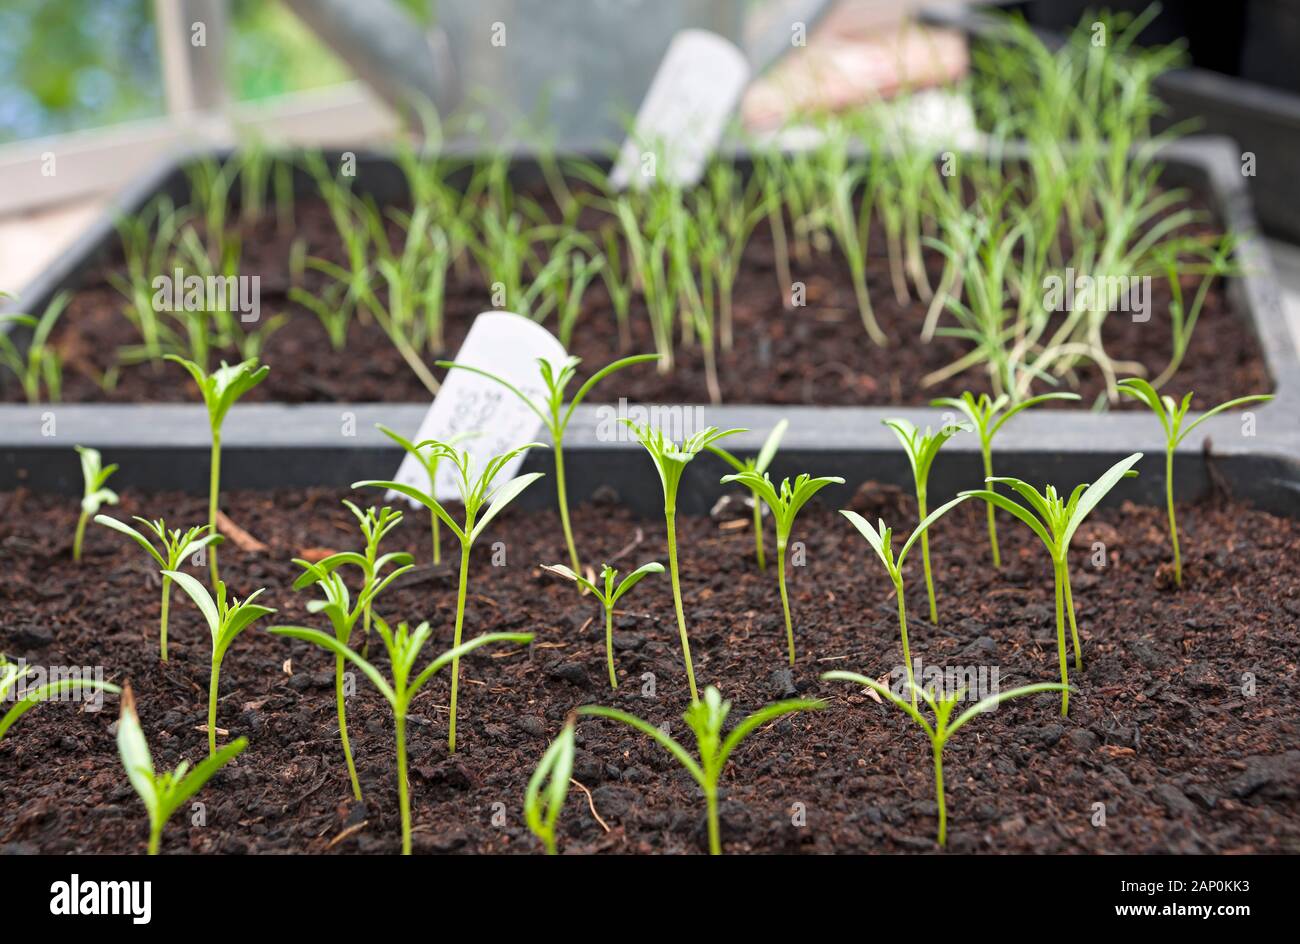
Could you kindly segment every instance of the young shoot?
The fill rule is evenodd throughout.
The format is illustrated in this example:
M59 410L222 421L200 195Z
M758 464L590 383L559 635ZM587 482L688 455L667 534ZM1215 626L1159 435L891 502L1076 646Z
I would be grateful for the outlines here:
M604 589L562 564L543 565L543 569L576 583L599 600L602 606L605 624L605 640L609 679L612 690L618 688L614 660L612 638L613 612L618 600L649 574L659 574L665 570L657 561L643 565L628 575L616 586L618 571L607 564L602 565L600 577Z
M49 343L50 334L71 297L65 292L54 297L39 318L26 314L0 314L0 326L8 321L31 331L25 354L21 351L6 331L0 329L0 362L12 371L19 380L28 403L34 405L41 402L41 392L43 386L49 403L57 402L61 398L62 362L57 348ZM0 299L12 297L0 291Z
M463 525L456 522L435 497L433 484L427 493L415 487L394 481L366 480L353 483L352 488L375 487L396 491L422 504L447 525L460 544L461 552L454 635L452 652L456 653L461 642L466 600L470 551L474 543L494 518L529 485L543 477L543 473L528 473L514 478L494 489L492 480L512 458L531 447L542 447L541 443L530 443L490 459L481 472L474 471L470 454L445 443L431 440L417 444L419 449L429 448L431 453L452 463L456 470L464 515ZM459 654L453 655L448 743L449 752L455 751L459 670Z
M419 446L383 424L376 424L378 429L399 445L418 462L428 478L430 494L435 491L438 467L443 451L429 447L426 443ZM432 552L432 561L435 566L441 562L440 543L440 523L438 515L430 512L430 529ZM454 445L466 438L466 434L457 434L447 439L447 445Z
M963 424L947 424L934 434L929 428L923 433L906 419L886 419L883 423L892 430L905 450L913 474L918 505L918 518L924 520L927 515L927 498L928 478L934 461L940 449L956 433L971 430ZM928 532L919 528L921 535L923 567L928 599L930 623L938 625L938 616L929 551Z
M788 426L788 421L783 419L776 424L765 441L757 457L750 457L743 460L719 446L711 445L707 448L739 473L750 471L763 475L767 472ZM756 557L760 569L765 569L765 553L762 522L762 505L757 492L751 489L751 502L753 513L753 524L755 539Z
M159 640L161 661L168 661L167 639L170 595L172 580L165 572L178 570L186 559L204 548L221 543L224 538L208 532L206 527L193 527L184 532L177 529L167 530L162 519L152 521L136 515L133 519L141 524L144 533L119 520L106 515L96 515L95 522L128 536L141 546L157 565L162 576L162 587ZM156 539L162 550L153 546Z
M565 803L572 775L575 754L574 725L570 718L543 755L530 779L525 792L523 807L525 819L529 829L543 844L548 855L557 855L556 824Z
M224 766L247 747L247 738L240 737L190 769L188 761L183 761L172 771L155 772L152 756L138 717L134 697L128 684L121 695L117 739L119 753L130 784L144 803L149 819L148 855L157 855L166 822Z
M387 554L380 562L369 561L366 556L346 552L333 555L315 564L301 559L294 560L305 572L293 583L296 591L312 585L318 585L324 599L309 602L308 610L313 613L324 613L330 621L336 639L344 646L350 646L351 635L359 618L370 619L370 608L376 596L395 579L411 569L410 554ZM344 696L344 658L336 655L335 676L336 702L340 736L354 797L360 802L362 795L348 736ZM355 564L363 570L366 580L354 606L351 601L349 590L336 568L345 563ZM379 571L389 562L401 565L383 577L376 580Z
M343 503L357 520L366 545L362 552L338 552L319 561L318 566L328 574L344 564L354 565L361 570L363 581L359 596L365 598L361 610L364 639L363 654L368 652L372 601L396 574L380 577L385 568L392 565L408 571L413 563L413 555L403 552L379 553L380 543L403 519L402 513L385 507L378 509L372 507L363 512L353 503L345 499ZM305 573L295 585L295 589L300 589L314 582Z
M163 572L164 576L170 577L191 599L200 611L210 631L212 643L207 729L210 755L216 756L216 720L220 669L224 655L237 636L257 620L275 612L276 610L252 603L264 590L256 590L242 602L232 597L227 601L226 586L221 580L216 583L216 600L211 596L206 588L195 578L182 572L170 570Z
M411 854L411 825L407 773L406 722L411 701L431 678L447 664L457 665L461 657L484 645L496 643L528 644L534 636L528 633L492 633L481 635L440 654L418 674L414 674L415 661L432 632L428 623L423 621L412 633L406 623L400 623L394 632L381 618L375 617L376 627L388 652L392 677L391 683L370 663L338 639L317 630L298 626L272 626L270 632L315 644L350 662L365 674L392 708L395 722L398 787L402 834L403 855Z
M468 371L490 379L508 390L536 414L551 436L554 459L557 502L571 567L574 572L581 572L581 564L572 533L567 497L563 447L564 434L576 408L600 380L617 371L634 364L657 360L658 355L646 354L622 358L597 371L576 392L566 408L564 400L566 388L572 383L581 360L570 356L557 368L544 358L537 359L540 376L545 390L540 405L518 388L499 376L478 368L452 362L440 361L437 366Z
M227 413L236 401L263 381L269 372L269 366L258 366L256 357L231 366L223 361L220 368L210 373L198 364L175 355L167 355L166 359L177 363L188 371L197 385L207 410L210 424L211 442L209 490L209 533L217 534L217 518L220 483L221 432ZM211 583L215 586L219 583L217 553L214 546L209 553Z
M1246 404L1266 402L1272 399L1272 395L1251 395L1233 399L1204 412L1184 428L1183 423L1187 416L1193 394L1190 390L1179 403L1169 396L1161 396L1151 384L1141 378L1128 378L1117 382L1119 391L1146 404L1160 423L1165 438L1166 448L1165 478L1167 507L1176 586L1182 587L1182 567L1175 513L1173 476L1174 454L1178 446L1200 423L1221 412Z
M958 398L941 398L933 400L931 405L956 410L964 415L979 437L985 480L992 478L994 474L992 464L992 446L993 440L1004 424L1018 413L1048 400L1080 400L1078 394L1066 392L1057 392L1040 395L1013 404L1008 396L1003 394L991 399L987 394L982 394L977 398L967 390ZM997 538L994 506L987 505L987 519L991 551L995 569L1001 567L1000 550Z
M724 701L716 687L709 685L702 700L693 701L682 717L695 736L697 744L698 762L682 745L659 728L635 716L614 708L590 705L577 709L579 715L603 717L617 720L652 738L677 759L696 782L705 796L710 855L720 855L722 851L718 813L718 784L728 760L738 745L760 727L784 715L800 711L821 709L825 703L819 700L791 699L769 705L744 718L723 738L722 729L731 707L730 701Z
M4 655L0 653L0 704L12 698L17 702L0 717L0 741L21 716L42 702L58 698L64 694L89 690L118 694L121 690L114 684L87 678L65 678L30 688L24 684L27 676L35 670L24 663L10 663Z
M914 707L916 693L907 627L903 571L903 565L907 555L918 539L923 537L931 525L953 507L966 499L959 497L941 506L922 520L906 541L896 558L893 553L892 530L880 519L874 528L858 513L846 509L840 512L866 539L884 565L893 585L896 597L904 664L909 684L912 690L912 700Z
M795 665L795 645L785 577L785 558L789 537L797 514L808 501L825 486L833 484L842 485L845 479L839 477L812 477L805 473L798 476L792 485L789 478L783 479L778 493L765 473L749 470L722 477L721 482L725 484L734 482L749 487L771 510L775 523L778 582L787 635L789 664Z
M931 743L938 813L937 843L941 847L946 845L947 831L947 816L944 786L942 753L947 741L970 720L1010 699L1051 691L1067 692L1067 687L1058 683L1035 683L985 697L958 715L955 720L950 720L957 705L965 694L964 689L949 693L940 692L937 698L926 688L920 688L920 694L935 717L933 724L927 721L916 706L917 687L909 680L913 698L910 703L897 695L886 686L861 674L843 671L833 671L821 675L824 681L843 681L858 684L868 688L903 711L923 729Z
M623 422L649 454L659 474L663 490L670 577L680 638L692 703L698 702L698 697L681 594L676 542L675 519L678 488L686 465L704 449L726 436L745 431L740 429L721 431L711 426L694 434L678 445L668 438L661 431L625 418Z
M1136 475L1132 468L1142 457L1142 453L1134 453L1112 466L1095 483L1078 485L1067 499L1063 499L1054 486L1048 485L1042 493L1020 479L1005 477L990 477L988 489L963 492L961 496L980 498L1010 513L1026 524L1043 543L1052 561L1054 578L1059 667L1062 685L1062 716L1067 715L1069 694L1065 633L1065 620L1068 613L1076 670L1082 670L1081 648L1078 635L1069 577L1068 554L1071 538L1088 515L1122 478ZM1022 497L1025 505L991 489L997 483L1005 484Z
M101 453L93 448L74 446L79 455L83 481L83 494L80 514L74 535L73 548L74 561L80 564L85 530L87 522L96 515L104 504L114 505L118 503L118 495L112 490L105 487L108 480L119 467L116 463L103 467Z

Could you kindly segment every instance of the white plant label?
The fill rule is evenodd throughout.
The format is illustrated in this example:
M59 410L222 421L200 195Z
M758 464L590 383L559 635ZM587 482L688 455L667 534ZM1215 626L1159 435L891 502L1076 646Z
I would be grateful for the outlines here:
M684 187L698 182L750 78L750 67L744 54L730 41L707 30L689 29L676 33L640 107L632 132L624 143L608 180L617 189L644 189L655 176ZM657 155L647 163L647 153Z
M459 435L453 446L470 453L472 475L483 469L490 458L537 439L542 427L539 417L501 384L468 370L450 370L411 441L417 443L432 439L448 442ZM488 371L510 383L540 406L545 394L536 359L543 357L558 368L566 356L563 346L547 330L531 320L510 312L494 311L478 314L454 360L458 363ZM450 461L439 462L434 494L439 502L460 500L459 481ZM394 480L426 490L430 487L424 468L408 453L403 459ZM526 456L525 452L505 465L494 480L495 488L514 477ZM413 501L390 490L388 500L403 499L418 507Z

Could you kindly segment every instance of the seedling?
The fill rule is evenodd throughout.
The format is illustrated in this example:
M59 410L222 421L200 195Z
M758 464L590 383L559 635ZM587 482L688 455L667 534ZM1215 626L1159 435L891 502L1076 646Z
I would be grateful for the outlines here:
M26 314L0 315L0 325L7 321L31 330L25 356L6 332L0 329L0 361L18 377L28 403L33 405L41 402L41 391L43 385L48 402L56 402L61 398L62 362L57 349L49 343L49 337L58 319L66 307L70 297L67 292L56 295L39 318ZM13 297L0 291L0 298Z
M776 453L782 438L788 426L788 421L783 419L776 424L765 441L757 457L750 457L742 460L723 448L715 445L707 446L708 450L722 459L739 473L752 471L762 475L766 473ZM762 506L757 491L751 489L751 502L753 510L753 525L755 537L756 558L760 569L765 569L765 554L762 523Z
M785 578L785 559L788 542L795 518L804 505L819 491L827 485L845 483L842 477L812 477L807 474L800 474L792 485L789 477L783 480L778 494L767 474L750 470L723 477L721 483L735 482L746 486L768 506L774 517L776 536L778 581L787 634L789 662L792 667L795 663L795 650L792 623Z
M675 521L677 494L686 465L704 449L724 437L744 431L740 429L721 431L711 426L696 433L677 445L660 431L624 418L623 422L649 454L659 474L663 491L670 573L676 615L692 703L698 702L698 698L681 595L676 543Z
M209 493L209 533L217 534L217 518L220 483L221 431L228 411L239 398L263 381L269 372L269 366L258 366L256 359L249 359L232 366L223 361L220 368L209 374L198 364L174 355L167 355L166 359L174 362L185 368L195 381L207 409L211 434L211 447ZM211 581L215 587L219 583L217 553L214 546L209 553Z
M562 564L544 565L543 569L576 583L599 600L602 606L605 623L605 637L609 678L612 690L618 688L614 662L612 639L612 626L613 610L619 599L647 575L662 573L665 568L655 561L643 565L628 575L615 587L619 571L607 564L603 564L600 578L604 589Z
M149 820L148 855L158 855L163 830L168 819L208 782L213 775L247 747L247 738L240 737L190 769L188 761L183 761L172 771L155 772L152 757L139 720L131 688L128 684L122 693L117 735L118 750L129 781L145 805Z
M94 690L116 694L120 693L120 689L111 683L79 677L63 678L32 688L18 687L34 669L23 663L10 663L4 655L0 653L0 704L14 697L17 701L0 719L0 741L20 717L41 703L67 693Z
M151 521L139 516L133 516L149 536L121 521L106 515L96 515L95 522L124 534L136 541L157 564L162 575L162 588L159 643L161 661L168 661L167 637L171 579L165 572L178 570L187 558L205 548L222 542L223 538L219 535L208 533L205 527L193 527L184 532L177 529L167 530L162 519ZM153 545L156 538L161 550Z
M956 433L971 430L963 424L947 424L934 434L928 427L923 434L915 426L905 419L885 419L883 423L892 430L904 448L913 473L918 507L918 518L924 520L927 516L927 498L928 478L934 461L940 449ZM921 533L923 567L928 599L930 622L938 626L937 608L930 561L928 534L926 530L919 529Z
M345 647L349 646L352 632L363 613L368 622L373 599L396 578L411 569L409 554L390 554L377 561L370 560L369 550L365 556L345 552L333 555L315 564L301 559L294 560L304 571L293 585L296 591L315 584L319 587L325 599L310 602L307 609L314 613L324 613L330 621L336 639ZM348 737L344 697L344 658L336 655L335 675L336 701L340 735L354 796L359 802L362 796ZM365 576L365 582L354 607L351 602L348 588L336 569L346 562L361 567ZM382 578L376 579L379 570L390 561L401 565ZM352 510L365 520L349 502Z
M1183 440L1202 422L1223 411L1246 404L1266 402L1273 399L1272 395L1251 395L1230 400L1206 411L1183 429L1183 424L1188 412L1193 394L1190 390L1178 404L1171 396L1161 396L1149 382L1139 378L1128 378L1118 382L1119 391L1145 403L1160 422L1166 441L1166 459L1165 470L1167 509L1173 555L1175 581L1177 586L1182 586L1182 568L1175 513L1173 477L1174 452Z
M540 376L545 389L540 405L521 390L500 376L478 368L453 362L439 361L437 366L449 369L463 369L490 379L505 388L536 414L551 435L554 458L556 493L561 522L570 559L570 565L574 572L582 571L572 532L567 498L563 446L563 438L576 408L600 380L617 371L634 364L656 360L658 355L646 354L622 358L597 371L579 388L566 409L564 403L565 391L575 377L580 358L569 357L557 368L544 358L537 359Z
M697 742L698 761L677 741L660 729L635 716L617 709L593 705L584 706L576 711L580 715L604 717L619 721L652 738L677 759L705 793L710 854L719 856L722 852L718 814L718 784L729 757L742 741L760 727L781 716L799 711L821 709L825 703L819 700L791 699L768 705L745 718L723 739L722 728L731 707L730 701L724 701L716 687L707 686L703 700L694 700L682 716L694 734Z
M212 647L207 728L210 755L216 755L216 720L220 669L224 655L237 636L257 620L275 612L276 610L252 603L264 590L256 590L241 602L233 597L227 600L226 585L219 580L216 584L216 600L211 596L206 588L195 578L181 571L163 571L164 576L170 577L191 598L202 614L211 633Z
M118 495L113 491L105 487L109 478L119 467L116 463L103 467L101 453L93 448L74 446L79 455L83 479L83 497L81 501L81 510L74 536L73 549L74 562L80 563L84 535L87 522L97 513L104 504L114 505L118 503Z
M570 718L543 755L530 779L525 792L523 808L526 822L530 830L543 844L548 855L557 855L556 823L566 800L574 763L574 725Z
M439 655L412 679L415 660L431 633L428 622L422 622L412 633L406 623L400 623L394 632L381 618L375 617L376 628L386 647L391 664L392 684L388 682L373 665L337 639L317 630L298 626L276 626L268 628L270 632L312 643L332 652L338 657L348 660L365 674L392 707L395 723L398 789L402 831L402 850L405 855L411 854L411 824L407 777L406 724L410 703L423 686L441 669L448 664L457 665L461 657L484 645L501 642L524 645L532 641L533 635L528 633L488 633L456 646Z
M1082 670L1081 648L1078 635L1069 577L1068 554L1071 538L1088 515L1122 478L1136 475L1132 468L1142 457L1142 453L1134 453L1112 466L1095 483L1078 485L1066 500L1059 495L1054 486L1048 485L1042 494L1019 478L993 477L988 480L990 486L1000 483L1007 485L1020 495L1028 507L991 489L962 492L961 496L980 498L1012 514L1026 524L1043 543L1050 555L1053 565L1059 664L1063 686L1068 686L1065 633L1065 614L1068 613L1076 670ZM1069 690L1062 688L1062 717L1068 714Z
M1009 397L1004 394L992 399L986 394L982 394L977 398L967 390L958 398L941 398L933 400L931 406L944 407L960 411L970 422L979 437L985 480L993 478L992 457L992 442L998 432L1006 422L1020 412L1049 400L1080 400L1077 394L1066 392L1048 393L1012 404ZM997 538L994 506L987 505L988 528L992 557L995 568L1001 568L1000 550Z
M934 715L934 724L929 723L916 707L917 687L908 679L912 692L911 703L899 697L887 686L860 674L843 671L833 671L821 675L824 681L845 681L865 686L906 713L923 729L931 743L938 813L937 843L942 847L946 845L946 831L947 819L943 772L943 749L949 739L970 720L1010 699L1050 691L1068 692L1068 687L1058 683L1035 683L985 697L964 711L950 724L949 720L956 706L965 694L964 690L939 694L938 699L926 688L920 688L920 694Z
M912 689L912 702L915 707L915 688L907 627L903 572L903 566L906 556L918 539L923 537L931 525L953 507L966 499L960 497L941 506L921 521L905 542L896 559L893 552L892 531L881 519L874 528L858 513L842 509L841 514L854 525L875 551L882 562L893 584L896 598L904 663L909 685Z
M426 448L452 463L457 472L458 484L465 515L463 526L457 523L435 498L432 483L427 493L418 488L394 481L366 480L353 483L352 488L377 487L396 491L422 504L445 523L460 543L461 555L453 646L452 652L457 653L461 640L465 608L470 550L474 542L498 514L526 488L541 477L543 473L529 473L516 477L493 490L492 483L498 473L515 455L541 443L530 443L490 459L481 472L475 475L470 454L439 441L420 442L417 448ZM453 655L448 745L453 754L455 749L459 671L459 654Z
M376 424L378 429L399 445L418 462L425 472L429 482L430 495L436 490L437 471L443 451L432 448L427 448L427 444L418 445L382 424ZM433 565L437 565L441 562L440 545L440 523L438 515L430 513L432 556ZM454 435L445 442L449 445L454 445L468 437L463 433Z

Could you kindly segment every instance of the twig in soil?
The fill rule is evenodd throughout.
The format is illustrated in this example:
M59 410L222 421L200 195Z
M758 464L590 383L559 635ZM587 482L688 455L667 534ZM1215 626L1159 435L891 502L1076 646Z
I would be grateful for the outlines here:
M615 554L607 559L606 563L613 564L629 554L639 546L644 541L644 534L641 528L637 527L635 531L633 539Z
M327 849L332 848L339 843L360 831L368 825L368 820L363 820L345 829L335 836L327 845Z
M570 782L581 790L586 796L591 814L606 833L610 832L610 828L597 811L594 805L594 800L591 791L583 784L574 778L570 777Z
M267 550L267 545L254 537L228 517L224 512L217 510L216 515L217 529L241 550L252 553L259 553Z

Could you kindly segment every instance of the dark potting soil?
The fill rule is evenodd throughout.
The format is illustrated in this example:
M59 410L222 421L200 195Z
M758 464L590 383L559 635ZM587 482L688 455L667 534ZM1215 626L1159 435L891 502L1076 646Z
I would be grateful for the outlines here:
M764 222L749 242L734 295L735 348L719 353L719 381L724 403L857 405L924 404L935 397L988 390L987 372L977 368L924 389L920 379L966 354L971 346L958 338L938 337L926 345L918 339L928 306L918 300L900 306L890 286L884 234L877 224L870 242L868 277L875 314L892 345L881 349L868 340L856 307L848 269L837 249L792 260L792 278L806 284L806 306L786 311L774 272L772 238ZM305 238L309 254L344 261L338 237L323 203L300 202L294 232L281 232L269 218L244 228L242 274L261 276L261 315L287 312L289 322L267 341L262 360L273 368L269 378L245 399L284 402L428 401L429 395L378 326L353 320L345 352L334 352L315 316L287 300L289 247L294 237ZM74 295L52 338L65 363L64 399L70 402L140 402L194 400L193 388L175 364L125 367L115 388L105 391L95 379L115 363L117 350L141 340L122 312L122 296L107 284L101 269ZM1219 283L1210 291L1184 362L1170 389L1195 391L1197 409L1271 387L1258 341L1240 312L1233 311ZM597 387L591 401L707 403L704 363L699 349L680 347L674 372L662 376L653 364L635 366ZM1122 311L1106 318L1102 339L1112 359L1142 363L1151 377L1161 372L1170 360L1169 289L1162 276L1151 279L1151 320L1139 323ZM638 299L631 316L633 343L627 351L620 350L616 323L599 277L588 290L571 349L590 373L623 353L654 351L649 326ZM475 315L494 306L480 276L472 270L450 272L446 298L446 351L454 355ZM1093 364L1080 365L1074 387L1089 404L1105 391L1103 379ZM944 257L929 249L926 258L931 284L938 286ZM21 389L6 377L0 396L12 402L21 398ZM1193 297L1199 277L1187 276L1183 295ZM310 273L308 288L319 291L321 277ZM1118 408L1142 406L1126 399Z
M1300 733L1297 726L1298 524L1229 504L1200 504L1180 509L1187 584L1169 590L1165 520L1159 509L1129 506L1097 512L1076 538L1071 567L1085 662L1066 720L1053 694L1017 700L971 722L950 744L945 757L952 852L1300 852ZM759 572L742 510L734 520L683 518L679 523L686 609L699 684L716 684L733 703L731 721L793 692L826 698L826 710L783 718L757 731L739 747L724 776L723 837L727 852L925 852L935 850L936 812L928 742L909 718L846 684L820 682L819 673L838 668L881 677L901 663L894 601L867 544L831 509L809 508L795 527L806 563L789 569L799 662L789 675L774 571ZM415 850L419 852L537 852L520 814L526 779L571 708L593 702L625 708L694 745L680 715L688 699L667 577L649 577L624 600L615 635L620 688L609 691L597 605L537 566L564 557L555 514L507 511L474 550L465 632L533 631L532 647L492 647L465 659L456 755L446 753L448 678L442 673L415 699L409 730ZM235 641L224 662L218 724L251 746L199 794L205 826L188 805L165 830L164 851L395 853L399 848L392 717L363 676L348 701L349 727L366 801L354 804L336 731L332 656L254 628ZM157 661L158 579L138 547L92 524L81 567L70 560L76 501L21 491L0 495L0 650L38 665L103 665L108 680L131 683L158 766L203 757L210 639L194 607L178 592L171 606L171 662ZM1002 689L1058 675L1049 560L1026 528L1002 521L1003 568L991 569L982 507L963 506L935 526L933 552L942 626L927 624L919 554L907 561L912 652L926 665L997 668ZM74 703L41 704L0 741L0 852L142 852L146 815L122 773L113 738L116 698L95 714ZM564 852L699 852L706 848L703 800L688 775L653 742L610 720L580 722L575 780L559 825ZM261 586L278 622L324 626L305 609L312 592L292 593L293 556L358 547L355 525L333 490L225 495L224 507L265 549L222 549L222 574L239 597ZM411 512L385 548L411 550L424 568L380 599L380 614L434 625L426 658L450 644L456 580L448 565L429 567L427 519ZM608 504L576 507L577 542L591 565L609 559L625 570L665 555L663 525ZM175 525L204 519L200 496L127 493L113 515L163 515ZM909 500L869 483L850 502L871 519L914 520Z

